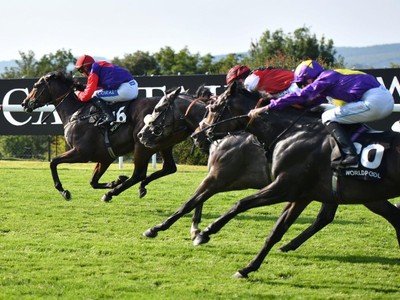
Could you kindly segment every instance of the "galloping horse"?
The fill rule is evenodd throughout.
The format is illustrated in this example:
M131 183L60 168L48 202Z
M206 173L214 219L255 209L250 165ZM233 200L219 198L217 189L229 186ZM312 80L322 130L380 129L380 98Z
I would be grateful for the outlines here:
M163 222L147 230L143 234L148 237L156 237L159 231L165 231L184 215L195 209L191 231L192 239L200 231L198 225L201 221L202 204L215 194L228 191L248 189L260 189L271 182L265 150L258 140L251 134L243 132L242 133L228 136L212 144L208 164L209 173L203 180L189 199L173 214ZM151 147L157 147L171 141L180 142L175 136L185 130L188 134L196 129L206 112L205 104L198 98L194 100L177 97L179 89L160 100L151 115L145 117L145 125L139 133L140 141L145 145ZM285 252L296 249L309 238L332 221L337 208L337 204L324 203L315 222L301 234L279 250Z
M255 135L269 147L272 163L271 170L273 182L254 194L239 201L226 213L210 225L195 238L194 245L198 245L209 241L211 234L215 234L228 222L238 214L249 209L289 201L290 205L279 218L258 255L245 267L238 271L234 276L240 278L247 277L249 273L258 270L261 264L271 249L281 238L309 203L315 200L323 203L346 204L362 204L370 210L386 219L394 228L400 245L400 210L386 200L400 195L400 134L392 132L380 133L363 133L370 138L370 145L361 149L361 165L373 165L377 168L377 162L381 162L381 179L377 181L368 181L342 176L337 177L337 185L333 180L333 171L331 167L331 157L333 141L318 118L293 108L280 111L270 111L249 122L247 114L257 103L259 96L250 93L233 83L226 90L212 107L210 113L201 125L206 133L217 135L239 129L243 129ZM387 141L389 145L382 156L381 150Z
M139 196L143 197L146 193L146 185L156 179L174 173L177 169L172 154L172 146L160 146L152 149L145 147L138 139L137 134L144 124L143 120L146 115L151 113L161 97L139 98L129 103L125 112L126 118L126 124L117 124L118 128L112 133L93 125L92 118L96 116L91 114L92 104L80 102L74 94L73 80L60 72L51 72L41 77L33 86L33 88L22 104L25 111L29 112L47 104L54 104L64 126L64 136L71 149L51 160L50 167L55 187L65 199L69 200L71 196L70 192L64 189L58 175L57 166L62 163L82 163L90 161L97 162L90 183L94 189L111 189L103 195L102 200L108 202L114 197L140 181ZM116 180L109 183L98 183L101 177L116 157L127 154L133 152L135 168L131 177L121 176ZM152 155L158 152L162 155L163 167L149 176L146 176L149 161Z

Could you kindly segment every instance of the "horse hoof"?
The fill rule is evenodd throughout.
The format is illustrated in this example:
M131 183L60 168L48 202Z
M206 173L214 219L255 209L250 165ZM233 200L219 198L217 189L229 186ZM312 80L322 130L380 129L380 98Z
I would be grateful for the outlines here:
M139 190L139 198L143 198L147 193L147 189L142 187L140 187Z
M113 196L109 196L106 194L105 193L101 199L102 201L107 203L111 201L112 197Z
M67 190L63 190L65 191L60 192L64 199L66 200L70 200L71 198L71 193Z
M151 228L149 229L147 229L143 234L143 236L150 238L153 238L157 236L158 235L157 231L156 231Z
M248 278L248 276L246 275L241 274L239 271L235 273L232 277L233 278L237 278L241 279Z
M278 249L277 251L282 252L288 252L293 250L295 249L291 249L293 248L287 245L285 246L284 246Z
M191 231L191 239L194 240L201 231L200 229L196 229L196 230Z
M209 236L205 236L200 233L200 234L197 235L193 242L193 245L196 246L207 243L210 239L210 237Z
M395 205L399 210L400 208L400 202L398 203L396 203Z

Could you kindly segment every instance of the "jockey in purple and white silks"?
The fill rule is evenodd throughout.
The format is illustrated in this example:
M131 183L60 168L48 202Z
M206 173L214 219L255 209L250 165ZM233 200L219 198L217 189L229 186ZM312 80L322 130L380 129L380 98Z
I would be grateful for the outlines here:
M300 91L286 95L276 100L272 100L268 106L256 109L249 112L249 117L254 117L264 111L273 109L280 110L292 105L315 106L327 101L334 103L335 107L324 112L321 118L323 123L339 145L344 156L342 160L341 164L345 166L354 166L358 164L358 159L355 147L349 137L340 124L351 124L375 121L384 118L392 113L394 105L394 100L389 90L379 83L374 76L358 71L345 69L329 70L324 70L320 64L312 60L307 60L298 65L295 71L294 80L302 89Z

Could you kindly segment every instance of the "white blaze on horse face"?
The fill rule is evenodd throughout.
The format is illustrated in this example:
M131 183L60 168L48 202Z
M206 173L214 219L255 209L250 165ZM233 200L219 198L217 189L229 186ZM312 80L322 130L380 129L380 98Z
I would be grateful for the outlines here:
M156 105L154 109L154 111L158 108L164 105L165 101L167 101L167 97L165 96L163 96Z

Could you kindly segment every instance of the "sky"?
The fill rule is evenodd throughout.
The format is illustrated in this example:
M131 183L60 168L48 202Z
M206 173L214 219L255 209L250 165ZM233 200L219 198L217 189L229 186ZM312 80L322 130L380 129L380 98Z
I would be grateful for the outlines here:
M111 59L140 51L155 53L166 47L170 47L177 52L186 47L191 54L216 55L247 52L252 42L258 41L267 30L272 33L280 29L286 34L291 34L295 30L304 26L309 28L311 33L320 38L332 39L336 47L360 47L385 44L400 43L400 0L337 0L333 1L315 0L253 0L249 2L236 0L149 0L145 1L125 0L34 0L1 1L0 34L0 61L21 59L20 52L34 51L36 59L61 49L70 50L77 57L84 54Z

